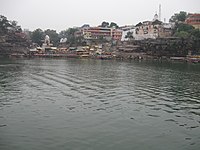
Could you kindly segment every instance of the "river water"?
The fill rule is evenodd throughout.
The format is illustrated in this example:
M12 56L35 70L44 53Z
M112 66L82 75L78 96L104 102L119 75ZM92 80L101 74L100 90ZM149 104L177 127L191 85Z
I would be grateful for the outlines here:
M169 62L125 61L103 60L71 59L33 59L29 60L0 60L0 150L200 150L200 64L175 63Z

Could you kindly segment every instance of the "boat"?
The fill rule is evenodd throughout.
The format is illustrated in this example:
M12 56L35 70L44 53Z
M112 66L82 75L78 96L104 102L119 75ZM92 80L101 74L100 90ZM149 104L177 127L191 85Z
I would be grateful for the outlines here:
M103 55L97 55L96 58L99 59L111 59L112 57L112 55L107 55L101 54Z

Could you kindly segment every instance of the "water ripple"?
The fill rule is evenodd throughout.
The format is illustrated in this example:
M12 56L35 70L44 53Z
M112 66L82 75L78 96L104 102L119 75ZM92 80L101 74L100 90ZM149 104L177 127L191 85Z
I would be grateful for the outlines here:
M124 145L147 145L155 149L159 149L155 146L158 142L163 146L176 145L167 149L182 149L184 146L187 149L193 149L189 146L198 146L200 126L200 76L197 69L192 70L193 65L189 68L183 64L174 68L171 64L163 63L159 64L140 62L128 62L89 60L58 60L41 59L37 60L21 60L20 63L8 65L0 64L0 121L1 139L12 141L16 146L22 140L25 144L20 145L36 144L38 137L42 143L55 143L55 141L61 141L60 145L64 147L70 145L78 149L82 146L88 149L89 145L101 145L99 149L105 149L104 144L110 145L109 149L122 149L125 147L114 147L117 143L122 142L117 146ZM182 147L177 146L176 143L181 144L185 143ZM29 143L24 139L30 139ZM168 141L173 144L165 144ZM188 145L182 140L189 142ZM0 145L3 143L0 139ZM135 149L132 147L126 149ZM85 142L81 142L84 138Z

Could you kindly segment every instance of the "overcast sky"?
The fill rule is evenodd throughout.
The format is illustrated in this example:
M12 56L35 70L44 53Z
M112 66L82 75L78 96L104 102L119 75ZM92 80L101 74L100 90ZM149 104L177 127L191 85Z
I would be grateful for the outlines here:
M167 22L171 16L175 13L180 11L184 11L194 13L200 13L200 0L0 0L0 14L6 16L10 20L14 20L18 21L18 24L22 26L22 28L33 30L37 28L46 29L50 28L59 31L64 30L70 27L81 26L86 23L92 26L100 25L102 21L115 22L119 25L136 24L141 21L152 20L155 13L158 13L159 3L162 7L162 13L161 17L163 21L165 17Z

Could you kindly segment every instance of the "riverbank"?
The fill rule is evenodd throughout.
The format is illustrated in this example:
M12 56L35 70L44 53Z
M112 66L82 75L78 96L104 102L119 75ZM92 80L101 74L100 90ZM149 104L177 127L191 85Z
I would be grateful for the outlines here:
M22 39L18 40L14 38L6 37L0 39L0 55L3 56L13 57L20 58L27 57L32 58L37 57L60 58L81 58L104 59L134 59L132 60L151 59L188 62L199 63L200 61L199 48L198 48L199 41L193 41L186 39L173 37L167 38L163 38L140 40L135 40L123 42L118 41L117 43L113 44L112 42L98 43L92 43L88 45L84 46L80 45L74 45L74 47L70 47L69 45L64 47L60 46L58 48L54 48L48 47L44 49L37 47L30 49L27 47L28 43L27 41Z
M59 54L39 54L31 56L14 54L6 58L10 58L21 59L27 58L30 59L41 58L58 59L68 59L72 58L79 59L93 59L110 60L121 60L123 61L128 60L132 60L155 61L166 61L171 62L196 63L200 63L200 56L196 56L178 57L168 57L170 58L164 57L157 57L144 54L140 54L134 53L135 54L130 53L129 54L111 55L107 55L89 56L85 56L87 57L75 55ZM4 58L6 57L1 57Z

